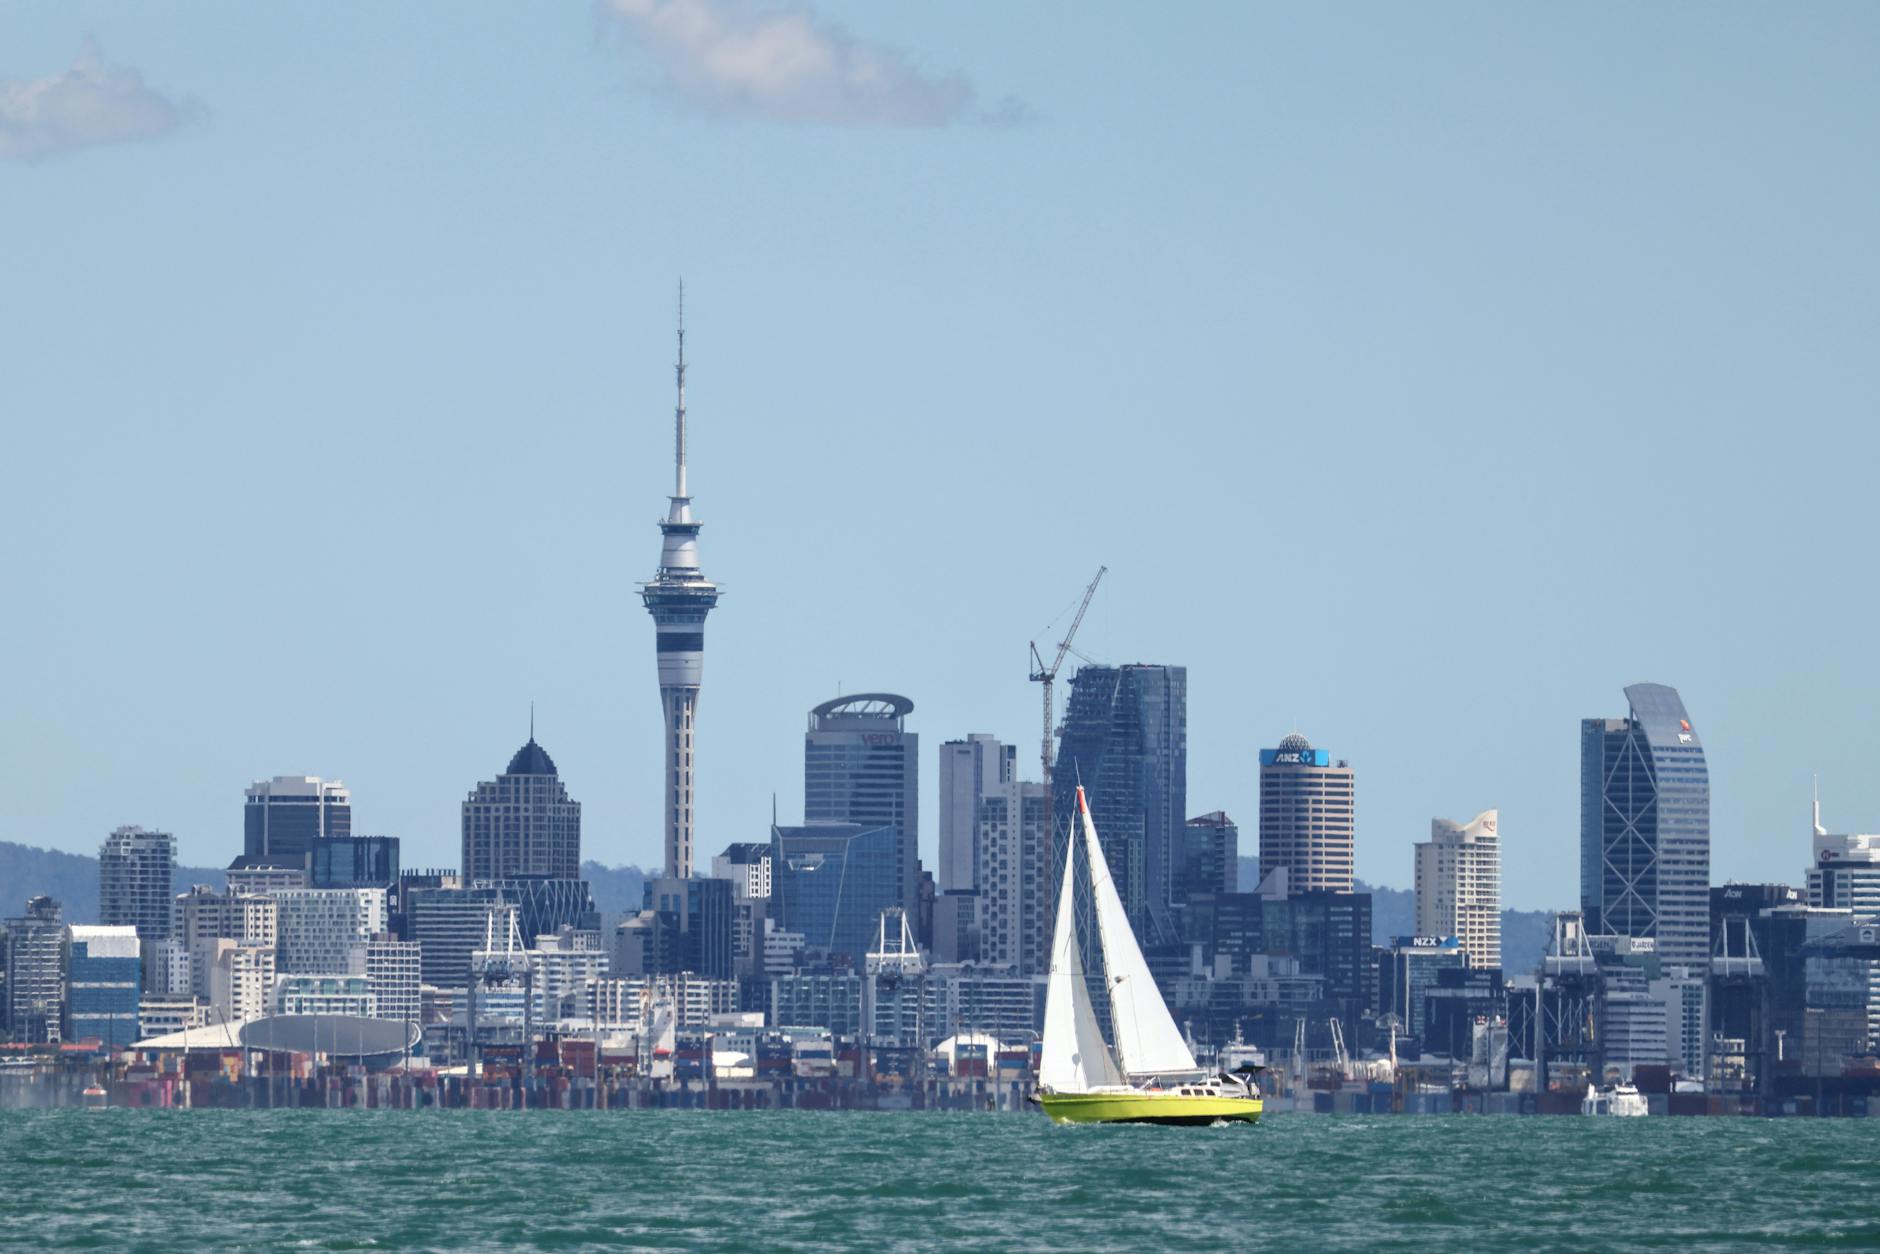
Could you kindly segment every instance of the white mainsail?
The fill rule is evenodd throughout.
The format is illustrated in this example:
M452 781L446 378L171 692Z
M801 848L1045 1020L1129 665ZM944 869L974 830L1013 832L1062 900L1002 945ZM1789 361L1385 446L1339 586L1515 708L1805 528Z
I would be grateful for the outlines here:
M1099 1087L1123 1085L1123 1079L1097 1023L1082 962L1075 916L1074 885L1075 843L1066 850L1065 866L1055 925L1040 1064L1040 1088L1051 1093L1083 1093Z
M1176 1025L1142 955L1107 866L1081 785L1077 792L1077 806L1082 825L1112 1013L1113 1036L1124 1074L1131 1077L1199 1071L1186 1041Z

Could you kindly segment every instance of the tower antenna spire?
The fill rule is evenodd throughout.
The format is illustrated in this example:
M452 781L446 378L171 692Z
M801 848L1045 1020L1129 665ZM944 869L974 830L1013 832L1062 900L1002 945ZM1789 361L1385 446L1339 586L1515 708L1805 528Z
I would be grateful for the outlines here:
M679 283L677 334L678 353L676 367L677 403L675 413L675 500L687 499L687 431L685 397L684 318L684 290L682 278Z

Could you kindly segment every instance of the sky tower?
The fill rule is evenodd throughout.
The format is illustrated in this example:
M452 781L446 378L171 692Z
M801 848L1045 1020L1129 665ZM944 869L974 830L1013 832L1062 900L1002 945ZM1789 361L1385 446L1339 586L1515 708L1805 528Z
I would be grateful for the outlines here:
M660 526L663 537L660 562L654 579L641 585L644 604L656 622L656 653L664 722L665 875L687 879L692 874L694 830L694 727L702 670L704 621L719 597L719 588L701 574L698 555L699 522L693 516L687 482L683 287L681 283L678 321L677 404L675 411L675 481L668 514Z

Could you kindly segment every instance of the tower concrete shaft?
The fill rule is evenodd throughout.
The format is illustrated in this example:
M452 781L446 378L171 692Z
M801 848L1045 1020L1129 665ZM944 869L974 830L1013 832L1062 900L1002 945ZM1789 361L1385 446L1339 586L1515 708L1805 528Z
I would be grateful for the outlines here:
M656 652L664 722L665 768L663 783L665 817L664 868L667 877L689 878L693 871L694 815L695 720L702 672L704 621L720 595L719 587L704 577L699 567L698 536L702 525L693 517L687 483L687 426L683 316L683 290L681 286L676 375L678 398L675 414L675 482L666 520L660 524L663 538L660 563L654 579L641 585L643 602L656 623Z

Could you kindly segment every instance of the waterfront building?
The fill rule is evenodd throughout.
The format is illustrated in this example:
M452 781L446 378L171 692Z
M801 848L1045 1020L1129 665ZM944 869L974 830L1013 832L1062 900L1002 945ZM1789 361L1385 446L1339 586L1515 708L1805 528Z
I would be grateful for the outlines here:
M278 912L276 969L282 973L325 974L348 971L353 947L388 929L387 892L384 888L356 888L352 889L306 889L285 891L272 896Z
M205 943L200 964L206 973L207 995L213 1022L240 1024L272 1012L274 984L276 977L276 949L271 945L250 944L227 938L216 938Z
M1433 818L1430 841L1415 845L1415 924L1418 934L1456 937L1472 968L1500 968L1500 935L1498 811L1490 808L1464 824Z
M824 960L838 959L860 967L877 934L881 913L900 906L902 885L900 835L896 827L884 825L869 827L856 823L815 823L797 827L772 827L773 915L779 929L802 933L806 948Z
M645 1032L649 1025L655 1002L671 1005L676 1030L707 1027L715 1016L736 1013L740 991L737 981L713 979L686 972L667 974L598 979L589 983L587 1016L605 1029Z
M1468 958L1456 937L1408 936L1395 938L1389 947L1378 951L1378 991L1380 1012L1396 1016L1402 1031L1421 1041L1426 1025L1427 996L1437 985L1439 971L1447 968L1460 970L1468 968Z
M857 1037L863 1033L865 1024L863 1013L864 977L855 971L821 973L801 972L778 977L770 981L769 1023L775 1027L824 1027L837 1036Z
M1138 936L1144 945L1162 944L1179 936L1172 915L1174 850L1186 820L1186 669L1180 666L1132 664L1120 666L1082 666L1073 676L1053 778L1054 823L1069 823L1076 814L1075 792L1082 783L1112 876ZM1053 835L1060 865L1064 844Z
M1314 748L1304 736L1295 732L1283 738L1277 748L1260 750L1259 870L1262 880L1284 871L1284 892L1320 890L1350 894L1355 888L1355 772L1345 760L1334 761L1326 750Z
M1806 999L1798 1056L1806 1074L1813 1076L1841 1076L1852 1058L1871 1055L1880 1039L1880 921L1870 916L1856 916L1829 931L1811 938L1803 947Z
M702 525L692 512L687 475L687 427L682 299L676 370L677 400L675 411L675 479L667 516L661 524L662 554L654 578L641 586L643 602L656 623L656 652L662 709L665 765L662 780L665 815L665 875L686 880L693 872L696 713L701 683L705 619L720 597L720 588L702 575L699 559L699 535Z
M918 858L918 734L906 730L905 719L914 707L910 699L890 693L858 693L824 702L811 710L805 740L805 825L853 824L890 833L898 884L895 902L913 918L919 914L920 869Z
M65 1039L73 1041L96 1040L109 1049L121 1049L139 1040L138 1009L142 994L142 960L138 936L135 926L73 925L69 928Z
M534 876L577 881L580 874L580 804L571 798L550 757L532 736L512 757L506 769L493 780L479 783L462 805L462 875L468 881Z
M134 826L120 826L104 841L99 854L99 918L104 925L135 927L140 942L149 943L169 939L172 928L171 894L176 855L175 835Z
M348 888L367 887L392 888L399 882L399 841L397 837L364 835L315 839L311 848L305 886L315 888ZM298 887L285 884L280 887Z
M12 1040L36 1043L58 1043L64 1020L66 930L59 901L44 895L28 899L23 914L5 920L7 990L7 1033Z
M361 969L366 978L375 1017L422 1023L421 996L422 973L421 946L416 942L395 940L386 935L378 935L355 947L353 965Z
M1702 743L1675 688L1654 684L1635 684L1625 689L1631 712L1623 719L1584 719L1581 736L1581 906L1589 932L1654 939L1656 954L1666 963L1701 968L1709 956L1709 783Z
M282 1015L306 1015L374 1017L374 1004L368 978L364 974L296 972L277 975L274 994L274 1013Z
M244 851L241 861L248 865L263 864L304 868L315 839L351 835L350 793L341 781L309 776L278 776L253 783L247 790L244 817Z
M533 975L533 985L537 1003L537 1022L546 1022L587 1016L587 987L602 977L607 958L593 935L564 928L554 934L538 935L527 956Z
M211 1007L206 1001L192 996L165 996L146 992L139 1003L138 1022L141 1040L203 1028L210 1023Z
M1184 905L1190 897L1202 893L1232 893L1238 890L1239 837L1237 824L1223 811L1216 811L1205 815L1188 819L1184 826L1176 864L1176 901Z

